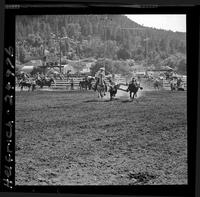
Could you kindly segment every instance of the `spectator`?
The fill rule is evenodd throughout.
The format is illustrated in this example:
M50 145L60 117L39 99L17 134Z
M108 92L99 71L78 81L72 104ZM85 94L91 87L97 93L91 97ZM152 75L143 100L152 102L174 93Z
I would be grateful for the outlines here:
M72 90L74 90L74 82L73 77L70 81L71 89Z
M178 78L177 83L177 87L179 88L181 86L182 80L181 78Z

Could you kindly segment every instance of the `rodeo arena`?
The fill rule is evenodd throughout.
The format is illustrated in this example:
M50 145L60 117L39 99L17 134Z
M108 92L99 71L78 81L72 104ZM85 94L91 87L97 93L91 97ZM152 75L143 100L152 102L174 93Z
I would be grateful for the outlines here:
M187 127L186 110L187 76L180 75L171 68L166 67L159 70L153 69L135 71L127 76L111 73L105 75L106 71L104 66L100 68L93 77L90 73L90 64L83 72L77 73L73 72L73 67L69 65L62 66L60 73L58 68L45 67L44 72L31 75L34 61L29 66L22 66L16 76L16 154L16 185L134 185L187 184Z

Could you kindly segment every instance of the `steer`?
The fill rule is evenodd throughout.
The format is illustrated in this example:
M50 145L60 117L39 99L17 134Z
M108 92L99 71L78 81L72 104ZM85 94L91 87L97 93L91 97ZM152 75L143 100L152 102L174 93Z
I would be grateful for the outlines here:
M114 98L117 93L117 89L118 89L120 85L118 84L116 85L111 85L109 89L110 95L110 100L112 100L113 96Z

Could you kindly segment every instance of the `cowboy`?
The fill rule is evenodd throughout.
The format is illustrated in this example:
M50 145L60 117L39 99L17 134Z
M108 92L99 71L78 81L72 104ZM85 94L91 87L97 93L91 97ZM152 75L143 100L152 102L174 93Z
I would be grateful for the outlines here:
M29 81L29 78L27 74L26 73L22 73L22 81L27 82Z
M135 77L133 77L129 84L132 84L137 85L137 81Z
M36 77L37 80L41 80L41 76L40 76L39 72L37 72Z
M113 81L115 80L112 80L112 77L109 77L108 80L109 84L108 84L109 86L109 90L115 86L117 84Z
M159 79L157 77L155 80L156 83L159 83Z
M97 89L97 84L99 83L100 77L105 85L105 79L104 81L105 77L105 68L103 67L101 67L99 71L95 74L96 82L94 88L95 92Z
M183 82L181 78L178 78L177 83L177 87L179 88L180 87L182 82Z
M177 83L174 78L170 80L170 85L172 92L174 89L175 91L177 87Z
M48 79L48 78L47 74L44 74L44 80L47 81Z
M43 79L44 81L45 77L44 72L43 74L42 72L40 76L42 81Z
M71 89L72 90L74 90L74 81L72 77L70 81Z

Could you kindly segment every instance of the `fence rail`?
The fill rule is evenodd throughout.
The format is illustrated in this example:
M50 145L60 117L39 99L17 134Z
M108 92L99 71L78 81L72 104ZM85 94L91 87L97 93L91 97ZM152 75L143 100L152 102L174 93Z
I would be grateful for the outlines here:
M61 89L64 88L69 88L71 85L71 81L66 79L66 78L64 79L58 79L54 80L55 82L56 83L52 83L52 88L58 89L61 88ZM79 82L83 80L83 77L74 77L73 80L73 84L75 89L79 87ZM170 83L168 80L164 79L163 82L163 89L167 90L171 90ZM121 77L116 77L115 80L118 83L123 84L127 84L127 82L125 78ZM182 81L185 90L187 90L187 78L183 78L183 83ZM108 83L108 79L105 79L106 83Z
M170 82L169 81L164 79L163 82L163 88L167 90L170 90L171 89ZM187 90L187 79L183 79L183 83L182 81L184 89L185 90Z
M70 80L62 79L64 80L60 79L55 79L57 80L53 80L56 82L52 84L52 88L66 88L70 86L71 86L71 84ZM73 82L74 86L75 87L79 86L80 81L84 79L82 78L73 78ZM116 78L116 82L118 83L122 83L124 84L126 83L126 79L122 78ZM105 79L105 82L108 83L108 79Z

